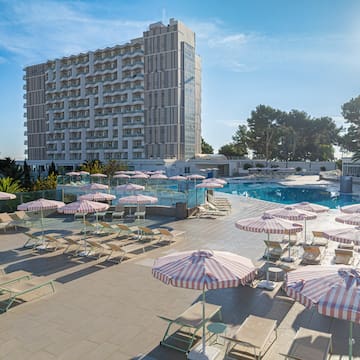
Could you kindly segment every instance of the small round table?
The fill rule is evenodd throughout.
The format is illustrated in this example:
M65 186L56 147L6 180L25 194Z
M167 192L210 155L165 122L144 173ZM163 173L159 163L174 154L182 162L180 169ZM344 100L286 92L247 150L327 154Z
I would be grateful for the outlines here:
M268 272L274 274L274 281L277 282L278 280L278 275L282 273L283 271L284 270L278 267L269 267L268 270Z
M211 333L210 338L214 335L215 335L215 339L213 343L213 344L217 344L216 343L223 345L225 344L218 343L218 337L219 334L225 333L227 326L226 324L218 322L213 322L207 325L207 330Z

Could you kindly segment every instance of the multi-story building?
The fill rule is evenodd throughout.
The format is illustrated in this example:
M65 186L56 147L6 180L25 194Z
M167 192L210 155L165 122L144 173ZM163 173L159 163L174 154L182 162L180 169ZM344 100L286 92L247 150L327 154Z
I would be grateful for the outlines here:
M195 34L181 22L171 19L168 26L158 23L150 25L141 38L134 39L125 44L53 60L25 68L26 92L26 114L27 139L25 142L28 161L53 161L58 165L75 165L96 159L105 162L111 159L124 160L167 158L186 160L200 152L201 142L201 65L199 57L195 53Z

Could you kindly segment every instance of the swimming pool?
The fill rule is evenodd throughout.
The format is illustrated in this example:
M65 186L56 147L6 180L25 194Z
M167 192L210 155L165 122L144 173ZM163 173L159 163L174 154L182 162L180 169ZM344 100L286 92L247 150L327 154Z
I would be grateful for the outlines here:
M335 208L355 203L360 203L360 196L352 194L341 194L331 187L315 186L310 187L292 186L285 186L277 183L259 182L242 182L238 183L227 184L221 189L217 189L218 191L240 195L283 204L290 204L305 201L311 202L327 206L331 208Z

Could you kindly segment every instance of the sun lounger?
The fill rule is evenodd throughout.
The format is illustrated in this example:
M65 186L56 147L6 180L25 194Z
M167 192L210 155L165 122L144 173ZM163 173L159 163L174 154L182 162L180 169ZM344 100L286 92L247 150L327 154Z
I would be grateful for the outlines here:
M5 233L7 229L16 229L16 225L12 218L11 217L8 213L0 213L0 229L4 230Z
M139 240L144 241L151 241L155 239L159 240L160 238L160 232L156 229L154 229L154 230L147 227L141 226L139 226L140 234Z
M27 232L23 233L27 236L27 239L23 246L25 248L34 248L39 245L43 243L43 241L42 237L34 235L34 234Z
M335 256L334 263L337 264L343 264L348 265L352 263L353 259L353 250L347 249L338 248L336 249L335 250Z
M124 206L122 205L117 205L114 212L112 212L112 217L113 221L115 219L122 219L124 218L125 210Z
M53 293L55 292L55 288L52 280L46 280L41 277L33 277L29 280L26 280L9 283L5 285L0 285L0 312L5 312L15 303L20 303L30 301L41 296L43 296L49 293L46 288L50 287Z
M323 232L321 231L312 231L313 237L311 244L311 245L318 246L323 246L327 247L328 245L328 239L325 238Z
M264 258L270 257L268 258L272 260L277 260L281 258L284 254L288 248L288 244L277 241L268 240L264 240L265 246L266 244L266 249L264 254Z
M20 211L16 211L10 214L9 214L13 220L14 224L21 226L25 226L30 225L32 220L25 211L19 210Z
M201 333L203 322L208 323L216 314L221 321L221 306L205 303L205 316L203 321L203 307L201 301L194 304L180 315L174 319L172 319L162 316L158 317L168 322L168 326L166 330L163 338L160 343L160 345L164 346L187 353L191 348L195 340L202 336L198 334ZM170 330L172 330L176 327L176 331L170 334Z
M277 325L275 320L249 315L232 336L221 336L229 341L226 351L227 358L239 358L239 356L246 356L260 360L277 338Z
M63 247L64 247L64 243L58 238L55 237L51 235L44 235L43 244L44 245L43 248L44 250L48 250L55 251Z
M168 229L163 228L159 228L157 229L160 235L160 240L158 241L166 241L170 244L172 242L176 241L176 238L179 237L185 237L186 233L185 231L181 231L173 230L169 231Z
M64 254L69 254L73 256L76 256L79 252L81 248L83 245L83 240L78 238L73 238L75 237L67 236L69 237L64 237L63 239L66 245L67 245L63 253ZM71 249L72 247L72 251Z
M210 218L216 218L219 216L225 216L226 214L227 213L222 211L209 209L203 206L200 205L196 208L198 209L197 216L199 218L203 217Z
M296 335L287 354L280 354L286 358L284 359L293 360L328 360L328 355L332 350L332 343L331 334L321 332L300 327L296 334Z
M30 273L26 271L20 270L8 273L6 273L4 269L0 268L0 286L6 285L15 282L23 280L29 280L31 277L31 273Z
M324 247L320 246L308 245L303 245L303 248L304 252L302 256L302 260L301 263L305 265L315 265L320 264L324 254Z
M97 259L104 255L108 256L110 253L111 252L107 246L98 242L93 240L87 239L87 246L89 247L89 251L87 252L86 256L90 257L94 257Z
M139 206L139 207L136 212L135 210L134 216L136 217L137 221L138 220L141 218L145 219L146 211L146 206Z

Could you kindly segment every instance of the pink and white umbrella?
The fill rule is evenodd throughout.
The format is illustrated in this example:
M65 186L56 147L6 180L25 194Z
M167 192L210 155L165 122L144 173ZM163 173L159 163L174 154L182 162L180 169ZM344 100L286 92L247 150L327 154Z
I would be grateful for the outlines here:
M16 195L14 194L9 193L5 192L0 192L0 200L12 200L16 198Z
M299 203L291 204L292 207L303 210L316 213L320 213L327 212L329 209L329 207L317 204L306 202L301 202Z
M78 173L82 176L90 175L90 173L86 171L81 171Z
M336 217L335 220L335 221L346 224L351 225L359 226L360 224L360 213L350 213L352 214L347 214L343 216Z
M86 225L85 218L86 214L91 213L95 213L107 210L110 206L108 204L92 201L85 200L81 200L79 201L73 202L66 205L58 209L59 214L60 213L69 214L74 214L78 213L83 214L84 230L84 253L82 254L86 254L87 247L86 238Z
M255 278L256 273L256 269L250 259L231 253L222 251L202 250L196 251L188 251L171 254L157 259L154 263L152 270L153 276L165 283L177 287L200 290L202 290L203 316L202 354L206 355L205 342L205 289L216 289L234 287L245 284Z
M90 183L92 184L88 184L81 187L82 190L90 191L99 190L105 190L109 189L109 186L104 184L94 183Z
M127 192L136 191L140 191L145 189L145 187L141 185L130 183L126 184L120 185L115 187L116 191L123 192L123 193Z
M131 176L123 173L118 173L120 174L116 174L112 177L118 179L124 178L122 179L129 179L130 177Z
M115 195L104 193L96 192L98 193L91 193L79 196L78 200L86 200L99 202L108 201L114 200L116 197Z
M137 195L132 195L120 198L118 202L120 204L128 204L126 205L132 204L136 204L137 206L137 210L139 210L139 205L142 204L153 204L158 202L158 198L156 197L148 196L141 194L135 194Z
M187 179L186 177L179 175L175 175L177 176L173 176L169 177L169 180L184 181L188 180Z
M40 211L42 234L44 234L43 213L44 210L53 210L58 209L65 205L65 203L60 201L50 200L42 198L36 200L25 203L18 205L17 209L19 210L26 211Z
M150 176L144 173L138 173L134 175L130 178L135 179L148 179L149 177Z
M150 179L161 180L167 179L169 178L165 175L161 173L156 173L152 175L151 174Z
M334 241L341 243L345 243L349 244L353 243L356 245L360 245L360 227L349 227L351 228L346 228L334 229L326 230L322 232L325 238Z
M256 232L260 233L262 232L267 234L268 242L270 238L270 234L286 234L290 235L295 234L302 231L302 225L286 220L265 213L261 216L238 220L235 225L238 229L252 232ZM266 275L266 282L260 282L259 287L272 290L275 284L269 281L269 273L267 270ZM269 252L267 252L267 262L269 262Z
M352 359L352 322L360 323L360 276L359 269L349 267L332 265L326 266L321 266L306 266L287 273L287 279L285 289L288 295L308 308L315 307L320 314L326 315L331 317L350 321L349 346L349 359Z
M317 218L317 215L313 212L311 212L297 208L293 206L286 206L284 207L278 208L271 210L266 211L268 214L284 219L295 221L299 221L303 220L304 222L304 241L306 244L306 222L307 220L311 220ZM289 248L289 253L290 251L290 246Z
M197 174L192 174L194 175L189 175L187 178L190 180L201 180L205 179L205 176L204 176Z
M348 213L348 214L360 212L360 204L353 204L355 205L350 205L344 206L340 208L341 212Z
M82 175L78 172L73 171L71 172L66 173L66 175L71 176L78 176Z
M216 182L212 182L208 181L209 182L203 182L199 184L196 185L196 188L203 188L212 189L219 188L223 188L223 185L220 183Z
M227 184L227 181L223 180L224 179L214 178L207 178L209 179L204 179L203 182L212 182L219 183L223 185Z
M90 175L92 177L104 178L107 178L107 175L105 174L99 173L95 173Z

